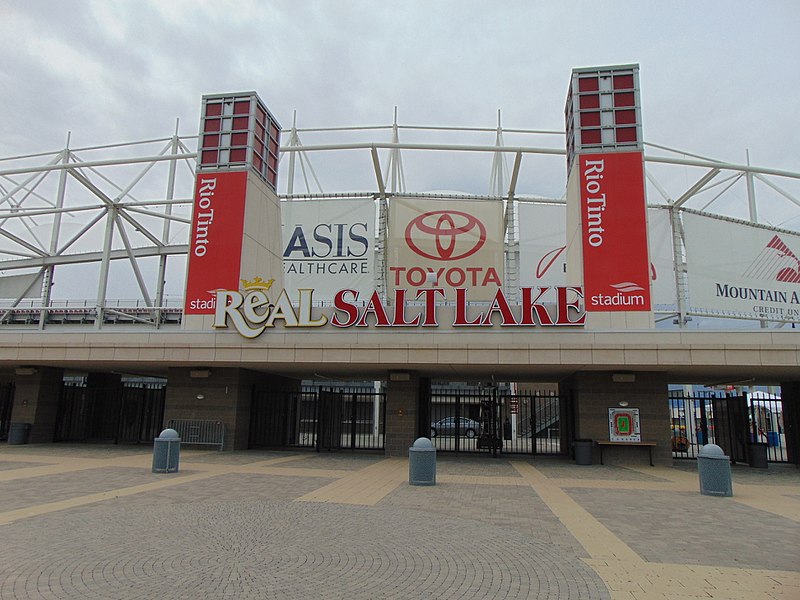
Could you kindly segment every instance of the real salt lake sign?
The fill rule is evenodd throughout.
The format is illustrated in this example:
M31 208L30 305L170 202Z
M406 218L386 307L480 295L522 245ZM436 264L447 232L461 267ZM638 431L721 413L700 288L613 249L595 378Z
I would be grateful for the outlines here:
M438 288L424 288L410 294L406 289L395 289L390 302L383 300L376 290L364 299L357 290L347 289L341 290L335 295L331 307L314 307L314 289L298 289L296 301L292 302L286 290L282 290L273 304L267 294L272 283L260 281L254 287L251 282L244 282L246 291L222 290L216 291L214 329L226 329L231 327L244 337L252 339L277 326L288 328L318 328L327 326L341 329L358 328L426 328L439 327L445 306L452 307L447 313L453 328L502 328L583 326L585 318L582 287L572 286L521 288L521 304L511 306L500 287L491 300L480 305L470 304L468 288L455 288L453 298L447 298L445 290Z

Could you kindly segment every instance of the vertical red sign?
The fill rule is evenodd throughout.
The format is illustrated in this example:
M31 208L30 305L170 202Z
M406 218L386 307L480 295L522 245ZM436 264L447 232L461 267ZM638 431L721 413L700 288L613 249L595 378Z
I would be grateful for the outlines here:
M582 236L583 241L584 285L587 311L649 311L651 307L650 282L643 161L642 152L580 155Z
M196 174L193 217L192 221L185 304L185 314L213 314L215 310L215 291L219 289L239 289L239 280L243 236L247 172L213 172Z

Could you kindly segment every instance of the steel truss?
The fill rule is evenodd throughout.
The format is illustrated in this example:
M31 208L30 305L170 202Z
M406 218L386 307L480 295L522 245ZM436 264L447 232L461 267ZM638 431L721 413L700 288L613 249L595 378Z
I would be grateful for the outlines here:
M180 322L191 215L196 136L180 136L177 130L166 138L71 149L69 135L64 149L48 153L0 158L0 323L42 328L49 324L91 323L96 329L113 324L136 324L155 328ZM521 180L541 168L541 161L564 156L563 132L502 128L499 115L495 128L433 127L398 124L396 109L393 124L384 126L297 129L295 117L280 156L284 164L279 185L281 200L371 197L377 201L376 288L385 292L388 204L394 195L443 198L502 199L505 207L505 281L509 298L514 298L519 284L519 232L517 210L520 203L565 203L565 197L545 197L518 193ZM672 229L677 305L657 311L657 321L672 320L681 328L694 316L753 319L749 316L691 311L689 307L682 215L689 212L796 234L800 225L800 172L758 167L747 164L727 163L646 142L645 164L650 206L669 210ZM406 187L407 164L402 157L426 152L426 159L444 164L474 154L490 158L487 195L414 192ZM323 190L323 178L309 160L313 153L316 164L336 163L326 174L347 172L348 180ZM399 140L401 135L413 138L427 136L458 137L458 144ZM79 265L78 285L56 286ZM493 136L494 144L464 143L465 138ZM505 145L505 137L523 138L525 145ZM365 174L365 159L372 165L370 178L352 182ZM302 143L301 136L322 140L309 146ZM374 137L388 133L391 141L377 141ZM354 137L368 138L356 141L341 141ZM303 192L294 191L299 179Z

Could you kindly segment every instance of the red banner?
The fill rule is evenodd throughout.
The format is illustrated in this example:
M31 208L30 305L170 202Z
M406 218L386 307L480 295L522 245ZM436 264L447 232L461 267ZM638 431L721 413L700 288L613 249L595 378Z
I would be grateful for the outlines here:
M186 291L185 314L215 314L216 290L238 290L244 221L247 172L215 172L211 173L198 173L196 177L193 215Z
M582 236L585 302L586 312L625 311L650 311L651 304L643 157L641 152L584 155L580 156Z

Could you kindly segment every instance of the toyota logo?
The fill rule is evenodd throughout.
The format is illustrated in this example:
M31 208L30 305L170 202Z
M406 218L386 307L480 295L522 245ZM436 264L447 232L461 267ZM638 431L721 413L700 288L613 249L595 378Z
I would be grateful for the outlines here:
M482 222L468 213L452 210L443 210L424 213L410 221L405 231L405 238L408 245L415 253L428 259L446 261L462 259L475 254L484 244L486 240L486 229ZM427 249L422 249L418 243L424 245ZM429 242L433 242L433 248Z

